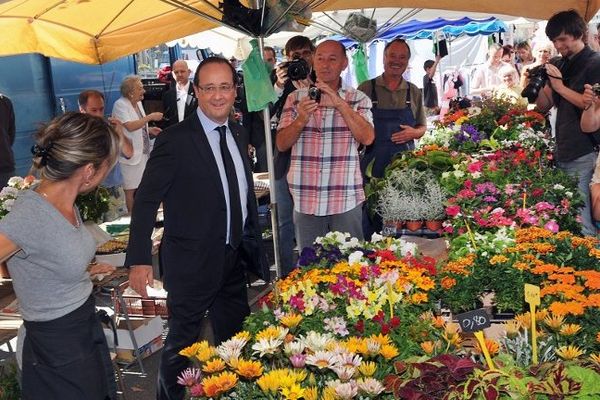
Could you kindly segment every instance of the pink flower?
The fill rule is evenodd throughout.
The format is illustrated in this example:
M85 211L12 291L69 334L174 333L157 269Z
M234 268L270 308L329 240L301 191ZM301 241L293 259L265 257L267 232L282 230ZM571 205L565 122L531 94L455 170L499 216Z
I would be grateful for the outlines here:
M559 230L559 226L556 222L555 220L550 220L543 226L547 229L553 232L553 233L557 233Z
M196 368L187 368L181 372L177 379L177 383L183 386L190 387L195 386L193 385L198 385L201 377L201 373L200 369Z
M205 395L205 393L203 387L199 382L198 384L196 384L189 389L190 391L190 395L193 397L201 397Z
M543 201L545 202L538 202L535 206L536 211L539 213L540 213L547 210L553 210L555 207L551 203L547 202Z
M477 172L481 172L482 168L484 164L482 161L478 161L471 163L467 168L468 172L472 173Z
M460 214L461 210L460 206L456 205L451 205L446 208L446 213L451 217L455 217Z
M294 368L304 368L305 366L306 355L305 355L301 353L297 353L289 357L291 363Z

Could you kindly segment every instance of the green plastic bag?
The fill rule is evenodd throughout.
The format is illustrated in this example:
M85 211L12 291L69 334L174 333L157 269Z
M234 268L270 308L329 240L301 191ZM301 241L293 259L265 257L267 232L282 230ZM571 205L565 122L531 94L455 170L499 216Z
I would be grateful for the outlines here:
M364 44L360 44L359 46L352 56L352 60L355 71L356 77L358 84L359 84L369 79L368 69L367 64L366 58L364 50Z
M244 74L244 81L248 111L259 111L264 109L271 102L275 102L278 98L274 90L273 84L271 83L269 71L266 64L262 58L257 39L250 40L252 50L248 57L243 64L242 67Z

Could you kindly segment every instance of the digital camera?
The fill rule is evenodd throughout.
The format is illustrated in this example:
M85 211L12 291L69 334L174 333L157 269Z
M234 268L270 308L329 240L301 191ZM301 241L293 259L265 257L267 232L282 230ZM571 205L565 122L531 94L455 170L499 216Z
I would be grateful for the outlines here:
M529 77L529 83L523 90L521 96L526 98L530 104L535 103L536 100L540 92L544 87L548 80L548 75L546 69L544 65L540 65L533 68L528 71Z
M295 81L302 80L306 79L310 72L310 67L308 63L304 59L299 56L295 56L293 60L282 64L282 67L287 68L287 74L290 79Z
M308 94L309 98L317 102L318 103L320 103L321 97L321 90L318 88L314 86L311 86L308 90Z
M600 83L596 83L592 85L592 89L594 93L595 96L600 97Z

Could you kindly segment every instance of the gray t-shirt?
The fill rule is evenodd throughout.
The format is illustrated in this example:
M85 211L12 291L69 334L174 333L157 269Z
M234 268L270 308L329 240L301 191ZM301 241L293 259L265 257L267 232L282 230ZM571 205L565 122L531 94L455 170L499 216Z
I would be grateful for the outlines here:
M9 214L0 220L0 233L6 236L21 249L8 260L8 268L13 281L13 288L18 299L20 312L26 321L47 321L61 317L80 307L90 295L93 286L86 268L95 254L95 240L82 224L78 227L73 226L58 210L33 190L25 190L16 200Z

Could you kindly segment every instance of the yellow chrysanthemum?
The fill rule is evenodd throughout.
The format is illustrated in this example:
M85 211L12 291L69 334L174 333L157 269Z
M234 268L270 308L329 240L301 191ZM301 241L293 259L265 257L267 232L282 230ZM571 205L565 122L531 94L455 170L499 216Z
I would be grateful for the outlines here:
M236 373L241 376L245 378L250 379L258 377L263 374L263 369L262 364L258 361L251 361L242 359L238 361L236 368Z
M337 395L334 387L328 386L323 389L322 396L322 400L339 400L339 399L338 395Z
M220 374L202 379L202 386L207 397L215 397L221 394L226 392L235 386L238 382L238 378L236 374L229 372L224 372Z
M300 314L291 313L283 316L280 321L283 325L291 329L291 328L295 328L301 322L303 318Z
M516 337L519 333L522 325L519 321L515 320L510 320L505 323L504 326L506 334L507 337L511 339Z
M600 365L600 354L592 354L591 356L590 354L590 359L594 364L599 365Z
M374 375L377 369L377 367L376 363L369 361L362 361L358 368L359 373L363 376L368 377L370 377Z
M288 331L287 328L283 328L283 327L271 325L256 334L255 340L258 342L262 339L268 340L279 339L283 339L286 335Z
M436 345L435 344L433 341L425 341L420 344L421 349L423 350L426 355L431 355L434 353Z
M305 388L304 395L304 400L319 400L318 394L318 390L316 387L312 386Z
M211 374L222 371L224 370L226 366L225 362L221 359L219 358L215 358L205 363L203 367L202 366L202 371L206 373Z
M579 357L584 354L584 351L579 348L578 346L570 345L568 346L562 346L558 348L555 352L558 356L564 360L572 360Z
M389 345L385 345L381 347L380 354L382 356L387 360L393 359L399 355L399 351L398 350L394 345L390 344Z
M305 389L301 387L301 386L297 384L294 384L289 387L284 387L280 389L281 394L285 400L296 400L303 399L304 397Z
M514 319L520 323L522 327L530 327L531 325L531 317L529 312L525 312L527 313L520 314L516 314Z
M207 341L200 341L202 342L197 342L183 349L178 353L181 355L189 358L193 358L199 351L203 349L209 348L211 347L208 343Z
M251 336L251 334L247 331L241 331L232 337L235 339L245 340L246 342L250 340Z
M581 326L577 324L567 324L560 328L560 334L564 336L571 336L575 335L581 330Z
M544 324L551 330L556 332L559 331L562 326L564 322L564 316L560 315L556 315L554 314L547 316L544 320Z

